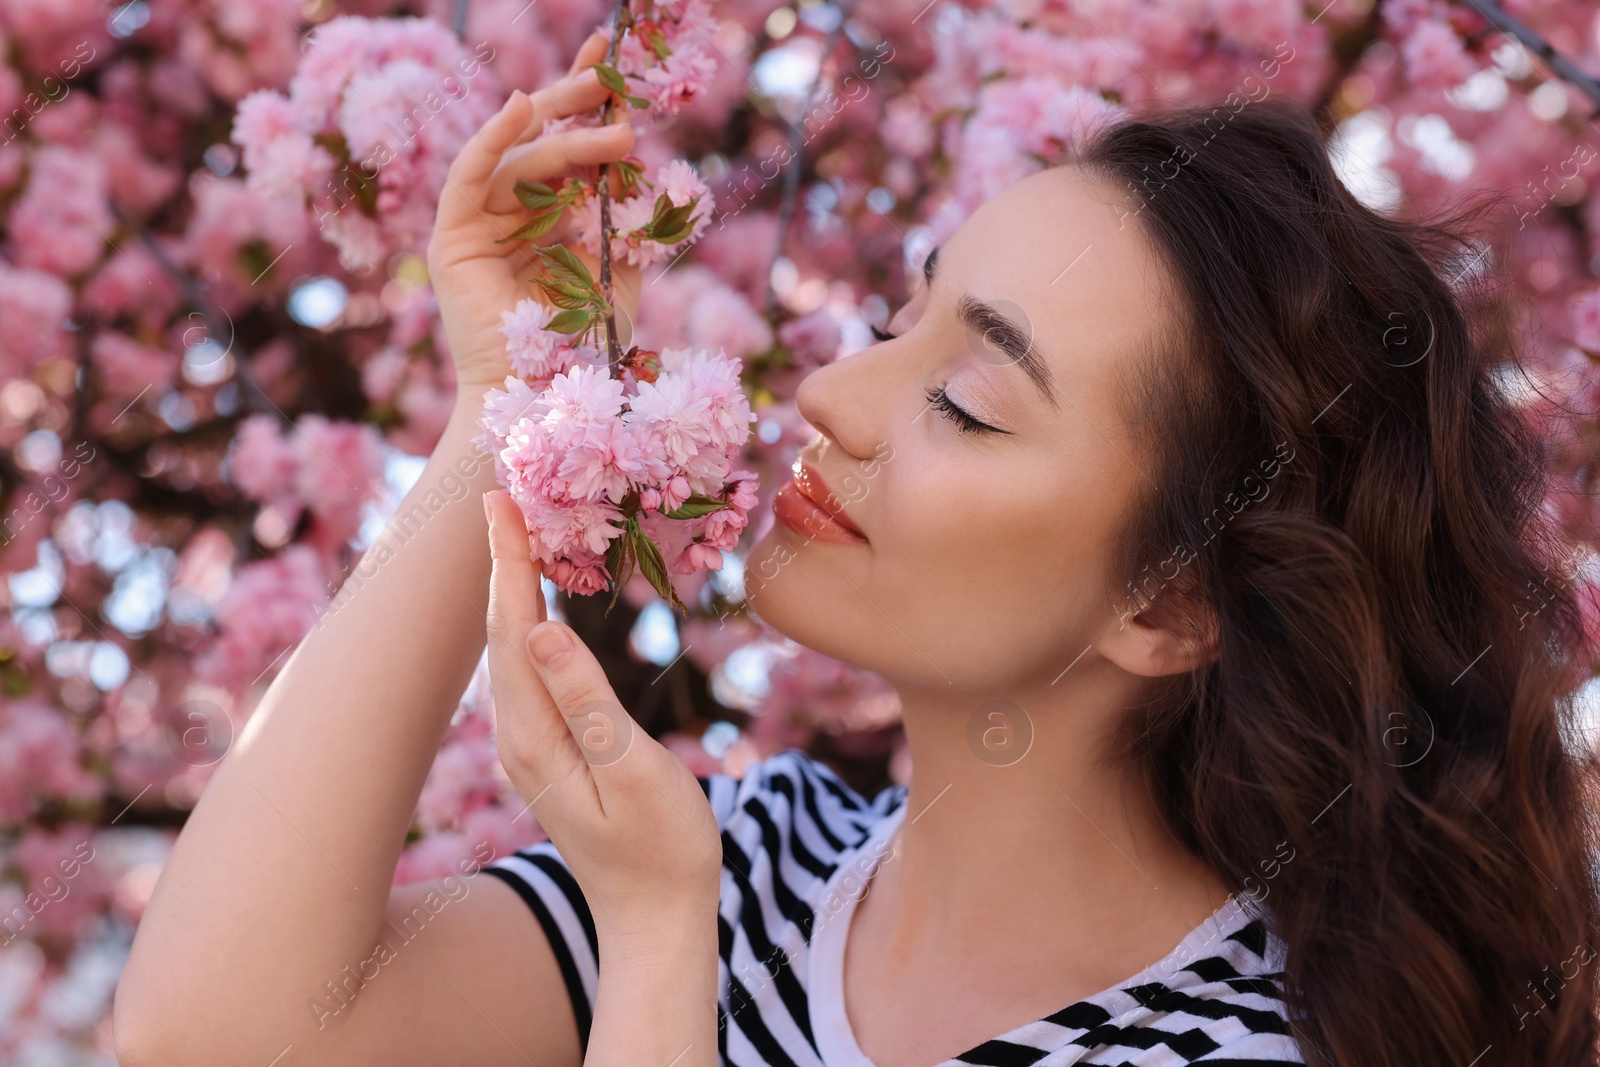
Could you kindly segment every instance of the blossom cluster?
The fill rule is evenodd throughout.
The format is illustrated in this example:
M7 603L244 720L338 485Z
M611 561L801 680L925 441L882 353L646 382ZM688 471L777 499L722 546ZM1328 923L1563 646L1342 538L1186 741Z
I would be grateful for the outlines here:
M650 5L651 11L634 19L630 30L618 45L616 69L629 80L628 92L663 114L674 115L700 98L716 71L717 63L705 50L714 23L709 0L686 0L680 3Z
M740 361L720 349L619 350L610 293L569 248L554 245L537 249L544 275L537 280L550 304L526 299L502 315L508 358L514 371L502 389L487 392L478 444L495 457L496 475L522 510L535 557L558 588L571 594L620 593L635 567L661 596L682 607L670 576L721 569L724 552L734 549L758 497L756 472L735 467L755 420L741 382ZM569 179L559 190L532 181L517 182L517 196L534 215L511 239L538 238L570 208L577 216L578 244L600 260L603 279L614 262L643 268L682 254L708 227L714 200L693 166L672 158L646 180L642 164L627 159L619 167L621 197L613 204L608 183ZM705 7L672 11L646 3L632 12L625 3L607 55L620 65L597 64L599 81L613 91L599 118L607 117L619 96L635 107L673 113L693 99L716 66L698 50L692 19L709 19Z
M495 55L488 43L469 49L437 21L420 18L378 19L346 15L321 24L308 36L306 54L285 93L264 88L241 100L231 137L240 145L252 188L303 201L314 210L319 229L337 247L346 269L366 270L394 251L421 251L431 230L434 209L449 166L460 147L495 110L500 96L493 73L483 65Z
M356 534L363 505L371 498L374 483L382 468L383 454L380 438L371 426L333 421L316 414L305 415L286 433L275 415L260 413L243 419L228 460L230 478L248 497L272 508L285 526L293 527L303 511L308 509L322 530L317 539L339 545Z
M674 159L665 164L656 174L654 192L641 189L611 205L611 221L614 232L610 244L612 258L640 268L652 266L676 255L703 235L713 215L714 203L706 186L692 166L682 159ZM678 208L692 206L688 219L689 232L678 245L661 242L650 236L649 228L662 195ZM601 248L599 199L589 196L577 210L575 221L580 246L597 257Z
M651 380L612 378L581 349L562 347L572 360L540 391L513 375L487 395L478 445L495 456L497 476L524 512L535 556L546 565L546 574L564 591L581 594L598 593L621 581L612 546L626 538L651 584L662 586L666 575L720 569L723 552L733 549L756 501L756 474L734 467L754 419L739 379L739 363L720 352L666 349L659 354L660 373ZM521 306L517 318L540 314L533 307Z

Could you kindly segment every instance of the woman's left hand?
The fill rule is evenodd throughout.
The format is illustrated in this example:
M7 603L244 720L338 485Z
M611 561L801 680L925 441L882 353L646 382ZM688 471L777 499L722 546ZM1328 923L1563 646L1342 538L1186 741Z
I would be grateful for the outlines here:
M546 618L538 561L532 559L522 510L504 491L494 489L484 495L493 561L487 623L489 668L496 709L498 755L513 782L572 871L599 926L624 932L647 932L679 917L692 924L715 913L720 884L722 851L717 823L699 783L681 760L638 727L618 701L598 661L569 627Z

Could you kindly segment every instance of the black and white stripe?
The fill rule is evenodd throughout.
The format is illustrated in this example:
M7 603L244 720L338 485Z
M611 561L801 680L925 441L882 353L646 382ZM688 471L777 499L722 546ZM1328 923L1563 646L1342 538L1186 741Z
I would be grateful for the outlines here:
M871 876L875 849L904 814L905 786L891 786L869 800L856 794L825 765L793 747L751 766L740 780L719 774L700 779L721 830L724 858L719 916L719 1051L728 1067L842 1067L824 1053L840 1047L838 1035L814 1033L814 1019L836 1019L838 1012L818 1012L811 989L814 939L836 914L848 918L856 889ZM1281 996L1282 944L1270 933L1265 918L1234 899L1165 958L1126 982L970 1049L938 1067L1063 1067L1076 1064L1169 1067L1181 1064L1302 1063ZM580 890L553 845L546 841L491 863L485 870L510 884L529 905L555 951L577 1017L581 1044L587 1047L598 978L595 927ZM826 931L828 955L839 954L847 922ZM837 998L837 990L819 989L817 996Z

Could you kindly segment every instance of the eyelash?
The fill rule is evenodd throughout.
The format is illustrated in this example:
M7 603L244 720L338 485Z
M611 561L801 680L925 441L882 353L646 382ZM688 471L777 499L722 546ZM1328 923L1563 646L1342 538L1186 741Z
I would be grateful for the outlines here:
M946 417L956 424L959 432L990 433L1009 433L980 421L958 406L947 396L944 387L929 387L924 393L930 405L944 413Z
M948 418L957 425L959 433L1009 433L979 420L957 405L947 396L944 387L928 387L924 394L930 406L939 410ZM898 335L891 334L875 325L871 325L870 330L875 339L881 342L896 339Z

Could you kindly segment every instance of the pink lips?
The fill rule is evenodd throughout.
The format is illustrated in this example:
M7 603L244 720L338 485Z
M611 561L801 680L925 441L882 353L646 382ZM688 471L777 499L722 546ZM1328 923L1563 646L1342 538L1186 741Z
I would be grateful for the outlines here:
M842 544L863 544L868 539L845 512L841 500L829 488L818 472L807 464L797 461L794 466L794 477L777 491L773 503L775 518L811 539Z

